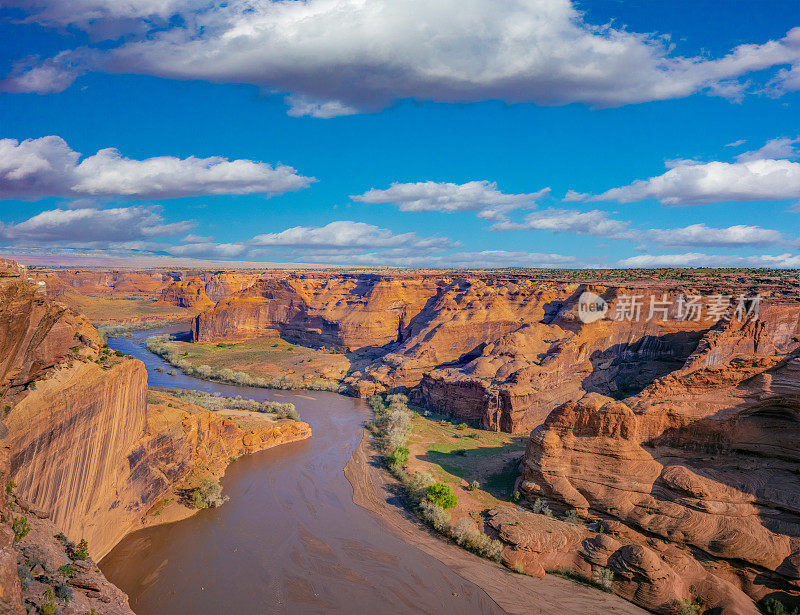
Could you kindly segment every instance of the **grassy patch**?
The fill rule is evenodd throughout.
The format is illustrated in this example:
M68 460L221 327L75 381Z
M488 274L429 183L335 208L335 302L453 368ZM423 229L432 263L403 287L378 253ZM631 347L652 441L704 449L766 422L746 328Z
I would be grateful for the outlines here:
M263 338L235 343L194 343L172 340L165 336L154 336L148 340L147 346L149 350L161 356L168 362L186 373L208 379L245 385L281 389L297 389L338 391L342 388L341 381L351 365L345 355L302 347L277 338Z

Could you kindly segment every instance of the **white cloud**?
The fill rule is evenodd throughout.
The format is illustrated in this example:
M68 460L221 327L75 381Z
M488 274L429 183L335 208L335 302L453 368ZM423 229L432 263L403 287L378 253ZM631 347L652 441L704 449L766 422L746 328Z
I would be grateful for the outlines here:
M782 233L776 230L762 228L757 226L736 225L725 228L711 228L702 223L698 223L681 228L669 229L651 229L644 233L639 234L641 238L666 246L694 246L727 247L758 246L786 243Z
M730 147L735 148L740 146L747 142L743 139L739 139L739 140L734 141L725 145L725 147Z
M317 254L315 261L330 264L372 266L386 266L433 269L438 268L490 268L513 267L550 268L579 266L580 262L575 257L556 254L498 250L487 250L483 251L458 252L433 256L410 252L397 251L342 254Z
M401 98L450 102L467 102L497 99L512 103L566 104L576 102L608 106L684 97L700 91L732 98L740 97L746 86L736 79L749 73L776 66L800 65L800 29L791 30L784 39L740 46L718 59L674 57L665 38L606 25L589 24L569 0L509 0L501 6L488 0L335 0L275 1L233 0L224 3L196 0L150 0L142 2L38 0L30 18L49 25L77 25L99 36L98 28L131 31L123 44L98 53L87 66L122 73L139 73L171 78L255 84L270 92L289 93L290 114L323 117L380 109ZM774 90L794 88L797 69L779 72ZM52 84L42 83L41 75L28 84L50 92L63 84L64 78L54 75Z
M213 241L213 237L209 236L201 236L190 233L179 240L183 243L209 243Z
M293 168L283 165L272 166L268 164L244 159L230 160L220 157L199 158L191 157L183 159L169 156L162 156L138 160L123 157L115 148L103 149L79 162L80 154L72 150L64 140L56 135L19 141L15 139L0 139L0 199L33 199L48 196L78 197L97 196L121 196L143 198L166 198L205 195L261 193L271 195L306 188L314 179L298 175Z
M415 233L394 234L389 230L362 222L344 221L335 221L321 227L293 227L280 232L258 235L248 242L250 245L266 247L284 247L288 246L306 248L338 248L369 247L378 248L409 247L417 249L442 249L452 245L448 239L440 237L419 238Z
M620 260L618 265L622 267L759 267L782 268L800 268L800 255L795 255L788 253L776 255L739 256L731 255L713 255L696 253L655 255L647 254L638 255Z
M741 155L739 161L732 163L717 161L702 163L694 161L684 161L675 165L663 174L646 180L638 180L626 186L611 189L599 195L579 195L573 192L571 200L634 202L649 199L657 199L668 205L681 205L704 204L729 201L773 200L793 199L800 197L800 163L784 159L762 158L771 153L796 155L791 145L795 141L778 139L769 142L761 149Z
M30 57L14 63L10 74L0 82L0 92L17 93L32 93L44 94L57 93L65 90L83 73L89 56L85 53L77 51L64 51L53 57L42 61L36 56Z
M736 156L737 162L743 162L766 159L783 159L796 158L800 154L795 146L796 143L800 142L800 138L795 138L781 137L767 141L765 145L757 150L745 152Z
M6 225L0 224L0 241L8 243L37 245L42 244L57 243L74 246L84 246L113 243L117 247L124 247L125 242L138 242L145 238L173 236L185 232L193 226L194 222L184 221L173 223L166 223L153 207L137 207L102 209L60 209L44 211L22 222Z
M516 209L534 206L535 202L549 193L550 189L546 188L534 193L524 194L505 194L498 190L496 183L487 181L472 181L462 184L427 181L414 183L392 183L390 188L382 190L372 189L360 195L350 196L355 201L374 204L396 204L401 211L419 212L423 211L458 212L477 212L479 217L489 220L503 220L509 212Z
M524 221L520 223L506 221L498 222L491 227L492 230L545 230L558 233L559 232L573 233L581 235L589 235L602 236L610 238L628 238L630 234L628 222L616 220L608 218L607 212L596 210L584 212L562 209L547 209L533 212L525 216Z
M297 226L278 232L258 235L247 241L220 244L209 241L185 242L185 245L171 247L167 251L174 255L228 258L232 257L255 258L273 255L277 252L285 253L288 260L300 260L304 262L342 262L356 257L366 249L374 252L385 261L394 258L437 252L459 245L442 236L420 237L413 233L396 234L388 229L361 222L347 221L334 221L324 226L316 227Z

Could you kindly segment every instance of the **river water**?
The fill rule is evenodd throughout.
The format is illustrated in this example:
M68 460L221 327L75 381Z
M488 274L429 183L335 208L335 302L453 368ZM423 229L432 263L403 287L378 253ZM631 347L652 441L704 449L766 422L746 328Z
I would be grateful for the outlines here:
M223 492L231 499L221 508L202 510L190 519L136 531L121 541L99 564L106 577L129 595L131 607L139 615L204 615L289 613L293 614L318 613L388 614L397 613L503 613L485 592L433 558L386 531L372 515L352 502L353 490L342 472L362 436L362 423L371 415L363 401L323 392L287 392L219 384L178 374L169 376L170 367L143 347L148 336L177 330L173 328L109 339L109 346L140 358L146 365L150 384L295 403L302 420L310 423L314 435L308 440L286 444L233 461L222 480Z

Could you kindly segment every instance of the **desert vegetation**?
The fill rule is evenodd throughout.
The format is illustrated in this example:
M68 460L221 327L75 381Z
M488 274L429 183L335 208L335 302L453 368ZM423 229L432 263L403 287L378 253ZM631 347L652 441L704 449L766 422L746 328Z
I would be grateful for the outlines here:
M210 393L202 391L181 389L169 389L169 393L182 401L200 406L210 411L233 410L240 410L254 412L275 414L277 418L288 418L296 421L300 419L299 415L294 404L267 400L261 402L240 396L232 397L224 397L217 393Z
M191 500L194 507L199 509L219 507L228 499L222 495L222 488L218 479L211 477L207 477L202 479L197 487L192 491Z
M146 346L149 351L160 356L167 362L188 375L225 383L247 386L285 390L297 389L340 392L345 392L345 387L339 380L320 377L318 363L333 356L343 359L340 355L331 355L289 344L281 340L258 341L239 344L222 343L208 344L177 342L168 335L161 335L148 338Z
M376 417L368 427L377 436L384 461L388 469L401 483L412 509L419 518L439 533L451 539L458 545L483 557L496 561L500 561L503 546L501 542L486 535L473 520L464 516L453 524L450 511L458 505L457 497L450 485L443 482L437 482L431 473L410 471L407 466L409 457L408 439L411 433L412 420L417 414L408 408L406 395L392 394L385 397L374 395L367 400Z

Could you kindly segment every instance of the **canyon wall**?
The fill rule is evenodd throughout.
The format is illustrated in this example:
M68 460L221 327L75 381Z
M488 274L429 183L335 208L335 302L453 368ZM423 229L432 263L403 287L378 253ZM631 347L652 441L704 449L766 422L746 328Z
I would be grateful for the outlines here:
M610 286L495 274L349 274L280 272L263 277L218 302L194 319L193 336L196 341L239 340L276 335L304 345L348 350L352 366L344 381L356 395L365 397L379 390L408 389L413 401L463 420L477 421L487 428L523 434L540 424L554 407L593 391L619 400L639 392L659 378L681 368L716 323L707 317L714 293L732 296L729 313L733 313L737 295L752 293L753 285L737 280L723 284L710 280L697 287L663 281L631 286ZM579 297L588 290L608 302L608 317L584 324L577 315ZM762 283L766 305L789 305L798 294L797 285ZM678 296L705 295L702 318L680 318L674 302ZM637 296L641 310L637 318L616 318L620 297ZM666 297L673 299L671 311L650 313L651 300L656 307ZM197 283L177 282L172 285L192 295ZM786 339L777 340L776 352L788 352L792 344Z
M13 262L0 260L0 473L4 484L16 483L0 507L0 606L0 612L19 613L19 581L16 577L16 559L35 568L36 549L55 553L51 544L31 544L32 537L15 544L10 527L11 520L27 510L35 527L30 536L47 536L47 522L75 542L86 538L92 558L101 558L125 534L139 525L150 507L193 474L220 475L232 457L311 436L308 424L287 420L274 421L260 414L242 428L230 417L179 401L149 404L146 373L143 363L108 348L84 317L48 298L40 286L28 282L28 273ZM112 613L129 613L124 599ZM105 583L101 575L91 583Z
M594 567L608 566L624 579L627 596L653 611L669 613L679 599L691 599L690 587L707 605L729 613L758 612L742 595L754 600L776 598L788 603L800 601L800 455L797 444L800 433L800 305L795 301L776 301L762 309L758 320L720 322L707 333L681 368L658 378L639 393L619 400L593 392L559 406L533 432L523 463L520 491L532 502L540 498L577 511L582 516L605 524L616 537L637 544L637 551L628 553L618 540L593 560ZM662 541L682 545L684 551L666 553Z

